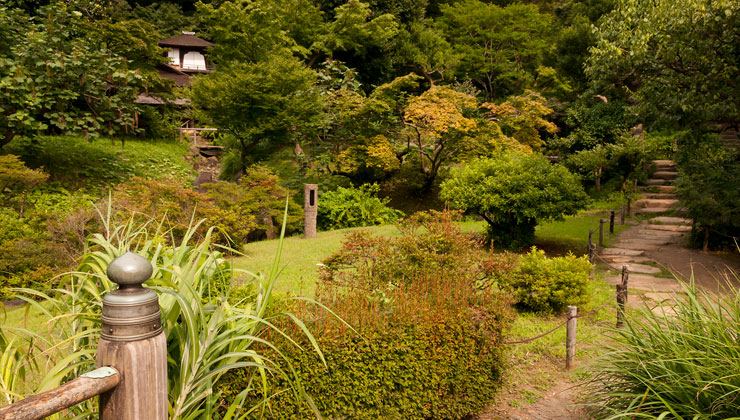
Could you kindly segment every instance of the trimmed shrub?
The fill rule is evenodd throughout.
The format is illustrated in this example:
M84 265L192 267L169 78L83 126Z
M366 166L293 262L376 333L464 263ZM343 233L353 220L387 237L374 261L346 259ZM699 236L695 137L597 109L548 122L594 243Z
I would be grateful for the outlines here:
M291 311L305 320L326 357L326 366L316 357L285 343L277 349L291 361L304 388L325 418L378 419L469 419L492 401L499 386L504 364L502 338L512 318L508 302L495 287L488 287L486 270L496 265L487 261L497 258L481 247L481 240L462 232L454 222L460 214L431 212L412 217L399 223L402 235L396 238L372 237L365 232L349 232L341 250L326 261L315 299L343 319L339 320L315 305L297 301ZM309 409L294 401L287 391L272 398L270 405L273 417L284 419L307 419L315 417ZM217 386L226 402L247 386L247 380L236 370ZM278 323L289 333L296 330L287 321ZM312 343L302 342L303 348L310 348ZM281 385L277 391L290 389Z
M502 287L511 291L518 305L526 309L538 312L562 312L567 305L576 305L582 303L589 293L589 273L592 267L586 256L576 258L572 253L564 257L547 258L544 252L533 247L529 253L524 255L520 258L518 266L510 275L508 280Z
M586 206L588 198L582 187L578 177L570 172L563 166L551 164L544 156L524 153L512 150L500 154L495 157L474 160L468 164L452 170L452 176L442 184L440 197L449 203L451 207L481 216L489 224L488 235L497 248L517 250L527 246L533 242L536 225L542 221L561 220L567 215L573 215Z
M387 206L389 199L382 199L377 197L380 187L376 184L365 184L357 188L348 188L340 187L336 190L321 194L318 210L318 227L322 230L330 230L344 228L390 224L396 221L403 213Z

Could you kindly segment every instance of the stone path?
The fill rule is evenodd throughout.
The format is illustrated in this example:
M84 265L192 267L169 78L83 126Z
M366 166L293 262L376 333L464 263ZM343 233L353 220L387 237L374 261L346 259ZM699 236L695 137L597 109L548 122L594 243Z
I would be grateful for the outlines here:
M653 161L655 171L645 186L641 187L642 198L634 203L636 214L652 216L622 233L614 247L601 250L601 258L614 268L620 268L624 265L628 265L630 274L629 279L629 288L648 292L641 295L648 298L663 297L662 293L681 292L681 286L672 276L661 268L658 262L647 255L659 251L668 246L680 244L687 233L691 231L691 220L667 214L677 213L679 203L675 195L673 181L678 177L674 162L666 160ZM615 285L621 283L621 275L615 271L613 275L606 276L606 281Z

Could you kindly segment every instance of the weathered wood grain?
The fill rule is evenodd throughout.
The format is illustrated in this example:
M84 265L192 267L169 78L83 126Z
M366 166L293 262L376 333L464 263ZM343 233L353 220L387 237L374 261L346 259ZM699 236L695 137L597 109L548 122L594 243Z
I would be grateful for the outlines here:
M49 391L32 396L8 406L0 408L0 420L36 420L44 418L100 394L115 388L121 381L121 373L116 372L109 376L97 378L79 377Z

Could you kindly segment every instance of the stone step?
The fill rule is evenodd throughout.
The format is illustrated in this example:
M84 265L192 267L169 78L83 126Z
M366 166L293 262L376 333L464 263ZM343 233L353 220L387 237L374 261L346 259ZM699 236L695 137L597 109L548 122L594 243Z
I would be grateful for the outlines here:
M692 225L693 223L691 219L688 219L679 217L661 216L662 217L657 217L650 219L650 222L655 223L669 225Z
M657 166L664 166L675 167L675 162L671 160L653 160L652 163Z
M647 208L649 207L666 208L666 209L674 206L679 203L677 199L641 199L634 202L634 206L639 207Z
M649 192L666 193L670 193L674 191L675 190L675 186L671 185L656 185L654 186L641 186L640 189L642 191Z
M676 194L672 193L642 193L641 196L646 199L676 199Z
M615 246L624 249L635 250L650 251L654 251L660 249L662 245L655 244L648 241L634 241L629 243L621 242L615 244Z
M628 287L632 289L644 290L658 292L678 292L682 291L681 286L676 279L671 279L656 277L646 274L630 274L628 281ZM620 275L616 276L609 276L604 279L608 282L613 285L621 284L622 280Z
M635 213L642 214L662 214L666 213L671 210L667 208L657 207L651 207L647 208L639 208L635 210Z
M601 251L601 255L609 255L632 256L640 256L644 255L644 251L639 250L635 250L620 248L605 248Z
M605 255L601 257L608 262L616 265L637 263L650 262L656 262L648 257L640 256L632 256L610 255Z
M668 181L664 179L649 179L646 181L646 185L651 186L666 185Z
M641 229L637 231L639 238L648 239L665 239L672 240L672 243L684 236L684 232L678 232L664 231L652 229Z
M632 264L627 264L629 273L655 274L659 274L662 270L659 268L642 264L634 263L630 263Z
M660 170L653 173L652 176L653 179L657 179L674 180L678 177L678 173L675 171L670 171Z
M640 237L636 238L621 239L619 242L623 244L642 243L653 245L666 245L672 243L672 237ZM624 246L629 248L629 245Z
M656 224L649 224L643 225L644 228L651 230L661 231L676 232L690 232L692 229L690 225L678 225Z

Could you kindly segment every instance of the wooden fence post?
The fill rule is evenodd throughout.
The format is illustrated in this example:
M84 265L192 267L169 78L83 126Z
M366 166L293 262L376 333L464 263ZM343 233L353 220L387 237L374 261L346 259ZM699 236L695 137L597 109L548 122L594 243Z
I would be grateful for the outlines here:
M627 200L627 216L630 217L631 215L631 197L628 197Z
M612 234L614 233L615 212L615 211L612 210L610 213L610 219L609 217L610 222L609 229L609 233Z
M616 286L617 312L617 318L616 327L622 327L624 318L626 304L628 299L628 289L629 267L628 265L622 265L622 283L617 285Z
M119 285L119 289L112 291L103 298L101 337L98 347L97 360L98 366L111 366L120 372L121 378L120 384L112 390L100 395L99 404L100 420L168 420L167 406L168 402L167 387L167 359L166 340L162 327L158 296L153 290L143 288L142 283L150 278L153 270L148 260L136 254L129 252L112 261L108 267L107 274L110 280Z
M625 221L625 212L626 210L624 202L621 206L620 219L620 224L623 225L624 225Z
M572 370L574 366L574 359L576 348L577 307L575 306L569 305L567 314L568 318L566 336L566 370Z
M604 245L603 244L603 226L606 221L606 219L600 219L599 222L599 234L598 243L599 249L602 249Z

